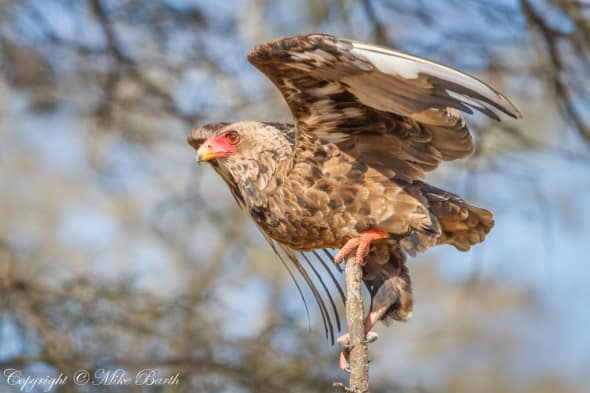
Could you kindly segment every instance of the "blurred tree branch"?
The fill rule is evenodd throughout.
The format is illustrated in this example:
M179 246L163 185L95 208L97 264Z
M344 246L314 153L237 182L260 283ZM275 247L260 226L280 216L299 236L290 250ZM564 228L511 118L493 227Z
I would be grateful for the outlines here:
M65 283L61 289L50 288L38 281L19 277L14 270L14 258L7 248L1 248L0 253L0 312L4 320L12 320L19 324L24 334L36 338L27 344L41 349L38 355L23 355L0 361L0 368L14 367L23 368L34 363L45 363L70 376L77 370L83 368L90 370L123 368L129 370L153 368L176 371L181 370L187 391L195 391L190 388L192 377L218 375L239 385L248 386L259 392L280 392L287 386L296 391L328 391L330 377L319 370L310 362L279 361L271 347L267 346L261 351L261 343L278 334L282 326L271 321L262 331L261 336L239 340L226 340L217 334L214 318L207 316L208 300L178 299L168 302L146 293L139 293L123 284L117 288L105 287L82 278L77 278ZM194 339L183 347L171 346L169 351L149 350L157 340L174 341L175 335L169 334L176 331ZM118 357L112 346L133 346L133 341L139 344L133 354L128 357ZM217 352L225 348L239 352L240 362L219 359ZM64 392L78 392L76 385L64 385ZM184 308L189 309L193 317L190 322L184 320ZM292 353L296 360L303 353ZM94 342L103 348L93 349ZM154 348L162 348L161 342Z
M567 145L568 133L590 142L587 112L590 74L590 6L584 1L550 0L499 3L487 0L411 1L367 0L338 1L339 13L331 12L331 5L312 0L297 3L254 1L228 11L221 1L208 10L207 3L84 0L25 1L0 0L0 84L2 136L13 128L8 111L22 102L31 103L30 117L40 116L29 129L43 127L43 134L17 136L13 144L0 143L0 158L9 157L16 146L14 165L2 179L0 237L7 238L0 248L0 333L13 327L17 333L0 335L3 344L15 342L16 349L4 351L0 366L30 368L40 364L68 373L75 369L162 367L181 371L185 384L172 392L208 392L234 389L255 392L294 391L331 391L335 355L301 325L283 285L270 257L251 260L266 267L234 282L262 281L267 301L259 332L248 337L228 337L219 327L236 323L224 302L227 294L219 289L239 269L244 253L229 243L255 247L256 241L234 209L211 209L222 201L208 201L197 192L204 178L192 172L188 180L179 168L192 160L184 140L187 131L198 122L240 118L275 119L289 115L275 90L245 62L246 49L262 36L269 38L296 33L308 5L322 8L317 21L301 24L310 29L388 45L469 70L489 80L523 109L525 121L498 125L483 122L476 127L479 159L459 164L471 173L466 184L474 187L474 176L493 169L532 186L539 173L517 173L513 163L530 153L547 152L568 163L590 164L588 145ZM33 271L42 263L63 270L115 258L128 265L132 249L160 246L171 269L180 266L190 278L181 293L168 297L138 289L126 274L116 286L87 274L70 276L57 284ZM115 254L64 244L60 225L69 208L82 202L104 210L121 228L124 245ZM73 174L47 172L41 147L55 143L52 133L62 125L45 128L48 113L75 117L79 122L68 126L81 141L72 148L90 162L92 168ZM455 332L473 298L493 294L492 288L469 289L446 321L446 329ZM207 260L200 260L193 244L202 242L193 231L197 226L218 234L221 241L211 244ZM412 349L432 357L437 345L449 350L435 338L440 331L436 329ZM509 383L496 387L499 369L489 369L485 377L466 370L456 379L494 380L494 390L515 388ZM424 388L403 388L371 378L371 392L411 391L424 392ZM473 327L452 346L469 348L482 334ZM449 392L486 391L468 388L450 381ZM174 186L170 178L191 183L189 190ZM128 143L126 151L116 150L119 137ZM565 120L570 127L556 128L555 117ZM18 194L14 185L20 180L26 192ZM25 220L29 211L39 212L33 219ZM58 155L67 155L58 144ZM491 298L490 309L498 306Z
M565 80L566 75L574 73L575 69L570 54L564 56L560 48L560 41L566 41L579 57L577 61L585 62L584 68L590 67L588 60L590 53L590 23L587 18L581 17L581 6L569 0L555 1L555 6L567 15L577 28L572 33L563 33L557 29L549 26L528 0L520 0L521 7L531 30L539 33L546 48L549 61L549 78L551 82L556 96L561 106L565 118L572 122L575 129L590 147L590 126L586 124L576 109L573 101L572 90Z

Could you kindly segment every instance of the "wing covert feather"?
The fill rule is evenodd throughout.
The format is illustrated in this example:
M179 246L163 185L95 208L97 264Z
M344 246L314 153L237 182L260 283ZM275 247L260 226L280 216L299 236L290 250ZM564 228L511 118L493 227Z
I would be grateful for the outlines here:
M472 153L473 147L470 131L460 111L470 113L477 110L498 121L497 110L516 118L521 115L508 99L480 80L452 68L386 48L320 34L286 37L262 44L250 50L247 59L272 81L282 93L294 116L299 134L311 135L324 141L338 144L342 150L364 162L397 178L410 181L423 177L424 172L434 170L441 161L462 158Z

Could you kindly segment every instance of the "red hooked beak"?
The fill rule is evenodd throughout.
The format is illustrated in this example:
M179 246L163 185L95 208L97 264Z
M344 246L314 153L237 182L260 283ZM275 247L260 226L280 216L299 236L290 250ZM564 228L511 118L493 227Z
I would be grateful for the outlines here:
M196 158L197 162L208 161L214 159L226 157L232 155L236 153L236 146L228 143L222 134L221 136L212 137L204 141L198 149L197 151Z

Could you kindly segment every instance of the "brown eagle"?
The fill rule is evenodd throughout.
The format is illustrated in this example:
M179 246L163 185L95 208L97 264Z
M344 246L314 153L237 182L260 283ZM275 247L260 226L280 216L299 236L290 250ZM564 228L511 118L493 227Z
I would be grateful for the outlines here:
M336 306L316 266L328 267L323 257L330 254L316 250L341 249L333 260L337 264L356 249L356 262L363 264L363 278L371 296L371 308L366 320L367 333L378 320L405 320L410 317L413 305L410 279L405 256L441 244L450 244L463 252L483 240L494 224L492 212L469 204L458 196L425 183L422 178L442 161L467 157L475 150L470 132L461 112L473 113L474 109L498 121L496 110L515 118L522 116L507 98L480 80L449 67L386 48L321 34L312 34L284 38L262 44L250 50L247 59L273 82L283 95L293 115L295 124L248 121L210 124L192 129L187 141L197 150L196 161L209 161L226 182L238 203L247 210L275 250L282 249L309 285L321 312L327 335L334 337L330 311L303 264L297 257L297 252L313 251L319 262L315 264L302 252L303 260L319 279L327 295L339 330L340 324Z

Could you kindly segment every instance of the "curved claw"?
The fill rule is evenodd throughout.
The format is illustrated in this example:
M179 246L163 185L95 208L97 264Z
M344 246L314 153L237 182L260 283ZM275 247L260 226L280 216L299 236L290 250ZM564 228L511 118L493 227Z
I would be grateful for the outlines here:
M344 371L350 373L350 365L348 360L350 355L350 337L348 332L337 339L338 344L339 344L345 348L340 352L339 359L339 368ZM375 342L378 338L378 333L371 331L366 334L367 336L365 342L367 344Z
M336 340L339 345L343 347L348 348L350 347L350 337L348 333L346 333L337 338L337 340Z
M346 333L337 338L337 343L341 346L346 348L350 348L351 346L350 341L350 337L348 333ZM377 333L373 331L369 331L366 336L366 338L363 343L369 344L375 342L379 337L378 333Z
M379 337L378 333L377 333L373 331L369 331L367 334L366 338L366 342L367 344L374 343Z
M350 353L349 349L344 349L344 350L340 352L339 361L339 368L344 371L350 373L350 365L348 361L348 360Z

